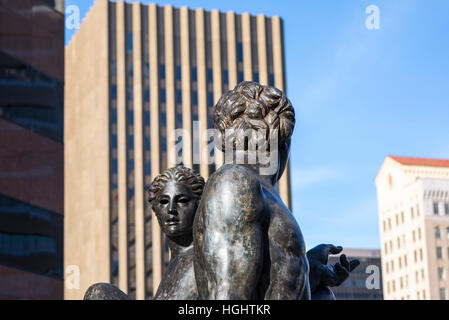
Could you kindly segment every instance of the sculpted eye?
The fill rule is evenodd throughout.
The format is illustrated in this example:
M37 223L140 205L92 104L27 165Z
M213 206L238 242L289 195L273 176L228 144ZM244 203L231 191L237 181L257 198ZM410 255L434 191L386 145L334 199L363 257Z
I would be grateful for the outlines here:
M163 205L168 204L169 200L168 202L168 199L162 199L158 202Z
M180 203L188 203L189 201L189 199L185 197L181 197L178 201Z

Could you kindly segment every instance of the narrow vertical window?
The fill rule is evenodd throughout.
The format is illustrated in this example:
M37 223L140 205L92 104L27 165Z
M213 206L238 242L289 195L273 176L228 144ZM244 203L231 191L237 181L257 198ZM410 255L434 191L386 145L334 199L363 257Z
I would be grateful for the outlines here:
M446 293L444 288L440 288L440 300L446 300Z
M117 145L118 147L117 134L117 72L116 65L117 61L116 54L116 11L115 4L111 3L109 10L109 54L109 71L110 75L109 80L110 87L109 98L109 107L110 117L109 121L110 131L110 237L111 241L110 254L110 280L112 284L118 286L118 270L119 266L118 255L118 183L117 178L118 172Z
M437 226L434 231L435 233L435 238L440 239L441 237L440 228Z
M443 280L445 279L445 275L444 268L440 267L438 269L438 276L439 280Z
M433 205L433 211L434 215L438 215L439 213L439 206L438 202L434 202Z
M437 247L436 250L437 259L442 259L442 247Z

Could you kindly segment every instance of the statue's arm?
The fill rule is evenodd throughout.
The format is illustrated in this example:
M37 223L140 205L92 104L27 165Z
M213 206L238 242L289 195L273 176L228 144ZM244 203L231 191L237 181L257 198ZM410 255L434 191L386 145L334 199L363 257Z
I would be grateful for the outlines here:
M305 244L300 230L298 227L298 233L294 235L291 233L283 232L286 228L282 225L278 225L272 220L270 227L270 254L271 258L270 283L265 296L265 300L309 300L311 297L309 281L309 264L305 252ZM289 237L294 237L294 241L288 240ZM294 246L289 246L288 243L294 243Z
M195 251L195 273L199 292L202 299L254 299L263 265L264 242L263 233L264 206L265 201L259 180L244 167L229 167L224 170L219 170L209 180L202 197L199 213L196 218L194 231Z

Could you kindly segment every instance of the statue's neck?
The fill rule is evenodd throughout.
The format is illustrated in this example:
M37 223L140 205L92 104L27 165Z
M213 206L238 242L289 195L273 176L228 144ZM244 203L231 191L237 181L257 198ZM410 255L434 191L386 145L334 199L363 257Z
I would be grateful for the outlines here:
M193 244L193 238L192 234L191 234L187 236L171 237L167 237L170 250L172 258L175 257L183 252L184 252L191 248Z
M256 173L264 183L273 186L277 183L278 177L278 172L276 169L276 173L271 175L264 175L260 174L261 170L261 165L258 163L254 164L252 163L248 163L246 157L244 162L238 160L237 156L234 156L232 161L226 161L225 159L225 164L234 164L243 166L250 169ZM244 158L239 158L242 159Z

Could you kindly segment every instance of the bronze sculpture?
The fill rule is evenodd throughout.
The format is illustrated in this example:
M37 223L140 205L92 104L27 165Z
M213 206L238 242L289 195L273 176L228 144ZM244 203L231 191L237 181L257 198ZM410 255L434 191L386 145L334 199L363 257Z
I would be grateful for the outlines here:
M280 198L275 186L287 163L295 119L293 107L287 97L279 90L252 82L242 82L235 89L225 93L215 107L214 121L220 146L225 153L226 163L212 175L205 186L202 178L192 170L181 166L169 169L155 178L148 192L148 200L156 215L162 231L167 235L172 256L167 270L155 296L155 300L176 299L192 300L199 299L336 299L329 287L340 285L358 264L357 260L350 261L343 255L335 266L327 265L328 254L338 254L343 248L330 245L320 245L306 252L303 238L297 222ZM129 299L127 295L114 286L106 284L96 284L88 289L85 299ZM269 167L274 163L274 169Z
M330 288L331 287L340 286L349 276L349 275L361 262L357 259L353 259L349 260L344 254L340 255L340 261L333 265L328 265L328 256L331 254L338 254L344 249L340 246L337 247L331 244L322 244L310 249L307 253L310 269L309 279L312 295L312 300L335 300L335 296Z
M193 259L193 246L192 231L194 218L203 189L205 183L203 178L192 169L180 165L168 169L153 180L148 191L148 202L155 213L162 231L167 237L171 255L169 265L154 297L155 300L198 300L198 293L194 274ZM84 300L129 300L129 296L113 285L105 283L99 283L91 286L87 291Z
M283 172L289 156L290 144L295 122L294 110L289 100L280 90L253 82L242 82L233 89L224 94L215 107L214 114L214 124L219 133L218 138L221 149L225 152L226 163L210 177L205 187L195 220L194 232L195 274L200 297L204 299L285 299L294 300L311 298L311 290L309 282L309 262L306 256L304 240L298 224L287 207L283 203L275 186ZM312 275L319 297L325 297L320 291L328 289L329 282L326 278L327 274L323 272ZM261 162L261 155L273 158L276 165L275 170L270 173L262 173L267 165ZM316 265L326 262L328 252L321 247L315 250L320 253L311 257L326 255L326 261L316 259L312 262ZM338 270L348 272L352 271L340 265ZM278 148L273 149L273 141Z
M87 289L83 299L86 300L131 300L131 298L125 293L115 286L111 284L107 283L97 283L92 285Z
M283 172L289 156L290 140L295 123L294 110L286 96L279 90L252 82L242 82L234 89L224 94L215 107L214 120L215 127L221 134L221 148L225 153L227 148L234 153L231 162L226 163L209 177L195 220L194 233L195 273L201 299L231 299L238 300L261 299L310 299L311 295L308 279L309 267L302 234L295 220L280 198L275 186ZM268 152L268 137L274 134L279 135L279 145L276 170L272 175L260 175L260 163L249 164L248 151ZM261 128L266 129L265 141L259 144L257 132ZM246 142L239 145L238 141L243 132L249 132ZM244 159L243 163L236 163L238 153ZM227 129L235 129L231 134L227 134ZM256 148L249 150L250 145Z
M149 201L155 213L162 231L165 233L168 239L171 256L167 271L160 284L155 297L156 300L194 300L198 299L198 293L195 280L193 264L193 244L192 231L193 223L199 200L201 197L204 185L204 179L194 171L183 166L177 166L168 170L154 179L149 190Z

